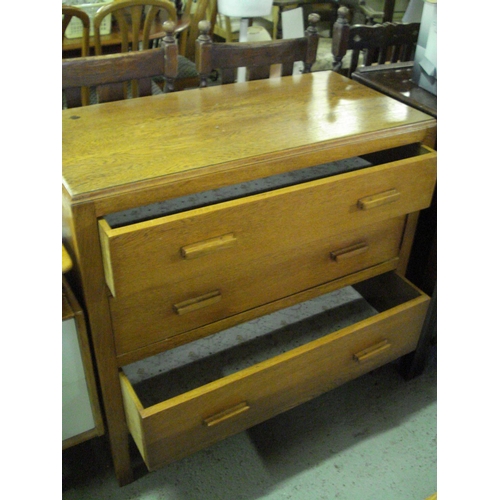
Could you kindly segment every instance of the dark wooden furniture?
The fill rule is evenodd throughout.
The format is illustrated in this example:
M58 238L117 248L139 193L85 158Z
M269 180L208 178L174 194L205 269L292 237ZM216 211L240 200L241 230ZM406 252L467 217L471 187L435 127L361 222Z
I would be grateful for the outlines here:
M436 127L434 118L330 71L204 88L62 111L63 240L73 261L72 281L85 307L92 337L116 474L121 485L133 480L129 446L130 431L149 469L156 468L248 428L416 349L429 298L403 278L419 211L429 205L436 178L436 153L425 145ZM213 335L231 327L329 293L351 284L375 309L372 316L336 330L330 326L315 339L197 387L151 405L138 396L126 373L127 365L199 339L211 340ZM158 204L194 199L195 204L171 213L151 213ZM332 168L318 177L296 178L327 164ZM237 196L209 201L226 188ZM124 221L121 215L136 215L140 218ZM351 158L362 163L349 167Z
M74 17L78 18L82 24L82 35L79 46L81 50L80 56L84 57L89 55L90 19L86 12L77 7L69 6L62 4L62 39L63 49L64 51L65 34L71 19Z
M174 35L175 23L168 21L164 23L166 35L162 42L161 47L149 50L69 59L62 59L62 88L66 95L68 108L90 104L88 93L79 93L82 88L96 87L96 92L99 102L104 102L125 99L129 96L138 97L152 94L152 77L163 77L167 83L167 90L173 90L174 82L177 75L177 45ZM133 82L129 90L128 82Z
M189 27L180 34L179 39L179 54L184 57L193 62L195 61L195 51L196 41L199 31L198 27L201 20L208 20L213 28L216 20L217 10L217 0L198 0L194 5L192 0L187 0L184 9L184 15L189 18Z
M204 20L200 24L200 35L197 40L196 55L196 66L200 76L202 87L206 86L208 76L214 70L220 71L222 84L235 82L238 68L243 67L247 69L247 80L254 80L270 77L272 65L281 64L281 76L292 75L294 63L300 61L304 61L304 73L309 72L316 59L319 38L316 25L320 17L316 14L310 14L308 21L309 26L304 37L287 40L274 40L262 42L226 43L213 43L209 35L210 24Z
M365 85L426 113L437 119L437 96L420 87L412 81L413 61L398 63L377 66L359 67L351 74L351 78Z
M420 23L387 23L370 26L364 25L349 26L346 18L348 11L344 6L338 9L338 16L333 28L332 46L333 62L333 70L345 74L350 77L352 73L358 66L360 53L363 53L363 66L388 62L410 61L414 59L417 40L420 27ZM351 59L347 70L342 70L342 61L348 50L351 50Z
M179 49L178 77L175 82L175 90L183 90L189 88L195 88L200 86L200 77L197 71L195 63L196 40L198 36L199 30L198 26L201 20L205 20L209 21L212 28L215 24L217 13L217 0L199 0L195 3L191 0L187 0L183 13L183 18L189 21L188 27L180 33L178 45Z

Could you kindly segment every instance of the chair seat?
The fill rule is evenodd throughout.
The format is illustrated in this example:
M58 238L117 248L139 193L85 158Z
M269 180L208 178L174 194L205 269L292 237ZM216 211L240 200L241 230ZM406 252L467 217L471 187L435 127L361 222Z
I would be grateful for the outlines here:
M178 56L178 74L177 78L180 79L191 78L195 78L200 77L196 69L196 66L194 62L190 60L183 56Z

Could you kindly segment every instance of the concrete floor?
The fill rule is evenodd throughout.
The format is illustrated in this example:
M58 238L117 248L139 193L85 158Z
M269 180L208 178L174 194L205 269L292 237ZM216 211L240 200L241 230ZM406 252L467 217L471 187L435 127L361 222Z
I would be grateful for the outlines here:
M63 455L63 500L141 499L148 500L252 500L256 499L361 500L424 500L437 490L436 414L437 410L437 365L434 345L431 350L424 374L407 382L398 375L396 363L387 365L338 388L316 399L224 441L152 473L147 474L139 456L133 458L138 467L138 480L120 489L116 481L105 439L96 439L65 451Z

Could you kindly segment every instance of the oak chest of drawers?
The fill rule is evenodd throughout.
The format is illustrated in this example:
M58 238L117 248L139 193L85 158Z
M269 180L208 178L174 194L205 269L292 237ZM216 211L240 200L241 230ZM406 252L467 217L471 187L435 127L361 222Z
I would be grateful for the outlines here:
M155 469L293 407L415 349L430 299L403 278L418 212L430 204L436 178L436 153L424 145L433 141L434 119L331 72L210 88L63 111L63 236L75 262L74 280L79 286L89 319L116 472L121 485L133 479L127 442L130 431L149 469ZM210 341L222 332L229 337L238 325L321 296L328 302L329 294L348 285L374 312L359 322L330 331L326 312L314 320L322 326L313 338L291 342L289 347L229 373L223 370L200 382L186 367L187 390L146 401L127 377L127 365L184 345ZM294 338L293 327L284 339Z

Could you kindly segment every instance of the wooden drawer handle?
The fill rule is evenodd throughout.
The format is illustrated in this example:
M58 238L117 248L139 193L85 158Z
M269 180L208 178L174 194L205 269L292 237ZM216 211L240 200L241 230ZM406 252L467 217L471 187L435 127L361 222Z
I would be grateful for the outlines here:
M349 258L357 256L367 251L369 247L366 243L362 242L339 250L338 251L334 251L330 253L331 259L336 262L340 263Z
M353 355L354 360L360 363L366 362L372 359L391 347L391 345L388 340L384 340L379 343L361 351Z
M250 408L247 402L243 402L233 407L216 414L204 420L204 424L209 427L211 427L219 424L230 418L234 417L246 411Z
M390 190L380 193L362 198L358 200L358 208L362 210L366 210L397 201L400 197L400 193L395 189L390 189Z
M209 306L218 302L222 299L221 293L218 289L201 296L191 299L185 301L174 305L173 307L175 311L178 315L182 315L205 307Z
M224 235L199 242L185 246L180 249L181 254L184 259L191 259L203 256L210 253L232 247L236 244L236 238L232 232Z

